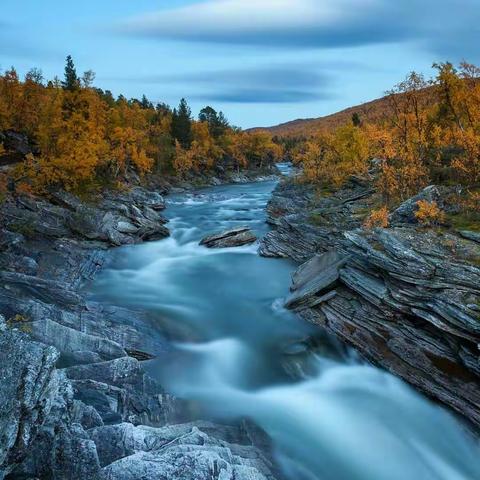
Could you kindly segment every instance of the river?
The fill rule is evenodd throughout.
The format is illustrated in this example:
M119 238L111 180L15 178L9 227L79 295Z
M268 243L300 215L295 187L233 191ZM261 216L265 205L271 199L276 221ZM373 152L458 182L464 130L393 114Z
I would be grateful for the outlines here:
M249 225L260 237L267 232L265 208L276 182L263 182L207 188L195 194L177 194L168 197L167 215L172 236L166 240L119 249L109 267L101 274L93 287L95 298L118 305L146 310L154 321L150 333L167 339L169 348L148 364L148 369L169 391L194 403L200 415L219 421L250 417L273 438L278 461L287 478L295 480L480 480L480 451L475 443L452 416L391 375L361 362L356 355L282 308L282 298L287 294L295 264L286 260L263 259L257 255L257 245L226 250L209 250L197 244L203 236L239 225Z

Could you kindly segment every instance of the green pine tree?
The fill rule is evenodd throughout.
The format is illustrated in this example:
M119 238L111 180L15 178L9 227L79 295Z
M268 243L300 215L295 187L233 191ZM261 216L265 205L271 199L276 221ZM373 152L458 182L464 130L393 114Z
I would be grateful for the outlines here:
M78 76L76 70L72 57L68 54L66 61L64 80L62 83L63 89L70 91L74 91L78 89L80 85L80 81Z
M178 109L174 109L172 117L171 132L173 138L179 142L182 147L187 149L190 148L193 139L192 130L192 119L191 110L184 98L181 99Z

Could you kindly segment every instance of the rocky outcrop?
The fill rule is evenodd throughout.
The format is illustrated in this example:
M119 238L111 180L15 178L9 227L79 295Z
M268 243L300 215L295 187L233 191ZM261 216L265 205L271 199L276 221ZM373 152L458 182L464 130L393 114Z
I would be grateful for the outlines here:
M375 201L375 192L362 194L358 185L351 184L326 200L316 201L311 195L307 208L304 198L306 189L289 185L279 187L280 201L274 200L269 210L277 229L263 239L260 251L265 254L291 257L299 261L307 260L294 275L291 295L286 298L286 305L308 320L320 326L354 347L367 359L403 378L432 397L446 404L476 425L480 427L480 267L480 246L471 235L421 229L411 224L411 214L418 199L427 198L441 202L440 191L432 187L423 192L420 197L404 204L394 214L399 226L369 231L359 228L362 220L358 212L364 212L366 203ZM291 201L283 209L287 216L273 214L278 211L276 206L285 202L284 189ZM344 197L357 199L345 203ZM304 227L306 220L311 224Z
M114 195L110 193L103 196L101 201L96 204L86 204L67 192L58 192L52 195L51 202L24 196L19 196L6 202L2 209L3 221L6 228L11 231L20 233L30 238L58 238L65 237L100 241L112 245L121 245L135 243L144 240L156 239L166 237L169 233L165 226L166 221L160 213L165 207L163 199L159 194L149 193L140 188L135 188L127 193Z
M204 238L199 244L208 248L228 248L246 245L254 243L257 239L249 227L237 227L220 233L214 234Z
M99 447L98 451L105 479L135 480L139 478L161 478L170 479L191 478L209 480L213 478L220 478L228 480L260 480L273 479L273 465L258 449L250 444L245 444L241 428L216 425L206 422L195 422L190 424L176 425L161 428L137 427L130 424L122 424L91 429L90 435Z

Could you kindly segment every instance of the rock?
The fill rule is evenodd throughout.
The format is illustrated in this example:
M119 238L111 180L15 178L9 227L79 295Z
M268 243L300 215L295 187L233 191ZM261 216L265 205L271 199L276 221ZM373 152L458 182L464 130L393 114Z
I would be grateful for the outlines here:
M165 226L166 220L160 213L166 206L162 196L156 192L150 192L140 188L135 188L122 194L106 192L97 204L86 204L70 193L62 191L55 192L50 196L53 204L46 201L25 196L20 196L16 202L8 201L2 210L9 230L18 232L29 238L37 238L41 236L51 238L75 237L95 241L105 242L117 246L135 243L142 241L164 238L170 234Z
M35 153L36 149L32 145L27 135L12 130L8 130L3 132L3 136L2 141L6 149L13 151L19 154L24 157L25 156L32 153Z
M291 309L312 306L318 303L322 292L329 288L332 289L340 277L340 270L345 264L347 259L333 250L322 255L315 256L299 268L294 275L293 279L292 294L286 300L285 307Z
M199 244L205 246L208 248L227 248L241 246L253 243L257 240L256 236L251 231L249 227L237 227L226 231L206 237Z
M60 283L52 280L47 280L34 276L14 272L0 271L0 279L4 285L6 285L24 292L29 291L35 293L36 297L41 299L46 302L57 301L67 305L77 305L82 303L82 300L80 296L74 292L67 289Z
M229 480L261 480L274 479L272 464L256 447L232 444L205 433L203 423L170 426L159 429L152 429L144 427L134 427L128 424L100 428L92 431L91 436L103 448L99 450L102 463L106 465L103 470L105 479L126 480L142 478L152 478L210 480L214 478ZM212 424L205 424L210 431L219 430Z
M60 378L54 368L59 354L54 348L30 341L26 335L14 330L4 329L0 334L0 363L1 367L0 390L0 478L4 477L23 461L36 438L39 431L49 414L59 389Z
M459 231L459 233L462 237L475 242L478 243L480 243L480 232L476 232L472 231L462 230L463 231Z
M0 251L6 250L20 244L24 242L25 240L24 236L19 233L15 233L1 228L0 233Z

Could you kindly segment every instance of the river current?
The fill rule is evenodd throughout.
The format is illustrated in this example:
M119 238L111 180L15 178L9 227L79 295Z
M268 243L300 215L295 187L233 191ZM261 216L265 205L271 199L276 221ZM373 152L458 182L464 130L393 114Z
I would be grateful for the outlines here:
M356 355L282 308L282 298L287 294L295 264L289 260L264 259L257 255L258 245L221 250L211 250L197 245L203 236L235 226L249 225L259 237L267 233L265 207L275 186L274 181L207 188L195 194L178 194L167 197L167 215L172 236L162 241L118 249L109 267L99 277L92 289L97 300L146 311L152 319L151 335L166 339L168 346L147 368L169 391L192 402L201 417L218 421L250 418L267 432L273 440L278 461L287 479L295 480L480 480L480 448L453 416L417 393L398 379L359 360Z

